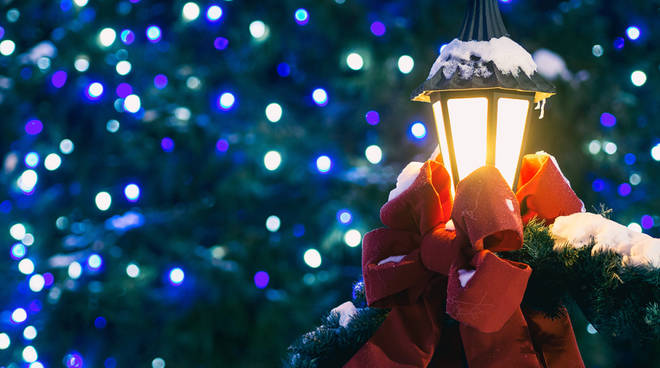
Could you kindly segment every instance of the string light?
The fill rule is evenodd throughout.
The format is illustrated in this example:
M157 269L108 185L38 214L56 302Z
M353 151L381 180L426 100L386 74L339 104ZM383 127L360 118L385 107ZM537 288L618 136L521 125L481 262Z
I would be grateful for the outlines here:
M129 202L137 202L140 196L140 187L136 184L133 183L126 185L124 189L124 194L126 198Z
M589 152L593 155L598 154L601 150L602 146L600 141L596 140L593 140L589 143L588 148Z
M102 267L103 261L100 255L96 254L93 254L88 257L87 263L88 267L92 270L98 270Z
M38 181L38 174L33 170L25 170L19 177L17 180L17 185L22 192L26 194L30 194L33 193L35 187Z
M64 71L61 70L54 72L51 78L51 84L56 88L60 88L64 86L67 80L67 73Z
M225 111L227 111L231 109L234 105L236 100L235 96L230 92L224 92L219 96L218 100L218 104L219 108Z
M104 85L99 82L94 82L88 85L86 92L86 96L91 100L98 100L103 95L104 89Z
M386 27L383 22L378 21L374 21L370 26L370 30L374 36L380 37L384 35L386 31Z
M11 40L4 40L0 42L0 54L7 56L11 55L15 50L15 43Z
M129 61L123 60L117 63L115 68L117 73L122 76L126 75L131 72L132 67L131 63Z
M160 41L162 34L161 30L158 26L154 25L152 25L148 27L146 31L146 35L149 41L153 43Z
M600 122L604 127L612 127L617 124L616 123L617 119L616 118L613 114L606 112L602 114L601 113Z
M38 354L36 350L33 346L27 346L23 349L22 354L23 360L28 363L30 363L35 362L38 358Z
M40 159L39 155L35 152L29 152L25 157L24 159L25 165L31 168L35 168L38 164L40 160Z
M256 40L260 41L265 40L268 36L268 31L269 33L268 27L265 23L259 20L254 20L256 21L251 22L249 26L249 31L252 37Z
M660 143L658 143L652 148L650 152L652 159L656 161L660 161Z
M45 285L45 280L43 276L39 274L35 274L30 277L28 284L29 284L30 291L31 290L36 293L42 291Z
M17 308L12 312L11 316L11 320L15 323L18 324L25 322L27 318L27 313L25 309L21 308Z
M128 276L132 278L136 278L139 276L140 272L140 267L133 263L130 263L126 268L126 272Z
M639 28L635 26L631 26L626 29L626 33L627 37L631 40L636 40L640 37L641 33Z
M78 279L82 274L83 269L82 268L81 264L75 261L71 263L70 263L67 269L67 273L70 278L73 279Z
M377 125L380 121L380 117L378 112L373 110L366 113L365 118L366 122L370 125Z
M644 229L650 229L654 227L654 220L652 216L648 215L644 215L641 219L641 225L643 228Z
M257 288L261 289L266 288L269 282L270 278L268 273L264 271L258 271L254 276L254 283Z
M25 327L25 329L23 331L23 335L26 340L32 340L36 338L37 336L37 329L33 326L32 325Z
M40 120L36 119L30 119L25 125L25 132L29 135L36 135L40 133L43 129L43 124Z
M120 34L120 38L122 42L126 45L128 45L132 44L135 40L135 33L128 29L124 29Z
M0 350L5 350L9 348L11 344L11 340L9 336L6 333L2 332L4 333L0 333Z
M630 175L629 180L630 184L634 186L636 186L640 184L642 180L640 175L636 173L634 173Z
M303 8L300 8L296 10L294 14L294 18L297 24L300 25L306 25L309 21L309 14L307 10Z
M77 57L74 62L74 67L77 71L82 73L83 72L87 71L90 65L89 59L85 56L83 55Z
M19 241L23 239L26 234L26 229L24 225L20 223L19 223L12 225L9 230L10 235L14 238L14 239Z
M11 257L12 259L17 260L21 259L26 255L27 251L27 250L24 244L20 243L15 243L12 247L10 251Z
M350 211L345 209L344 209L337 212L337 220L342 224L346 225L351 223L352 221L352 215Z
M604 145L604 150L608 155L612 155L616 153L618 148L616 144L612 142L606 142Z
M140 110L141 106L141 101L138 95L132 94L127 96L126 96L125 100L124 98L123 106L125 110L131 113L136 113Z
M425 125L421 122L416 122L411 125L410 130L411 133L413 137L419 140L421 140L425 138L427 133L427 130Z
M114 133L118 131L120 127L120 123L116 120L112 119L106 123L106 130L111 133Z

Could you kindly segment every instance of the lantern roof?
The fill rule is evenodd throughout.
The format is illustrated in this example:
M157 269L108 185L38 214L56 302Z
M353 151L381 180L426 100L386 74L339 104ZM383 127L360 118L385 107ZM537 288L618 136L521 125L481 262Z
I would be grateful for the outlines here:
M529 53L520 45L508 37L496 0L469 0L468 7L459 37L444 47L436 60L426 81L415 90L412 95L413 101L431 102L430 95L437 92L488 89L500 89L534 93L536 102L555 95L555 88L537 72L537 66Z

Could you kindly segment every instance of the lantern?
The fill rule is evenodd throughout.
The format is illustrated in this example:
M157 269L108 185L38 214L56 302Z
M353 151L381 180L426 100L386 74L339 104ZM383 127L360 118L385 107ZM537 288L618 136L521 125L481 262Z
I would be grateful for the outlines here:
M508 38L498 6L498 0L468 0L468 7L460 36L444 47L432 68L429 77L412 95L412 100L432 103L436 123L442 160L451 175L454 186L473 171L485 165L495 166L514 190L525 141L532 119L532 110L536 102L542 109L546 99L554 94L554 87L536 72L536 66L530 54L521 46Z

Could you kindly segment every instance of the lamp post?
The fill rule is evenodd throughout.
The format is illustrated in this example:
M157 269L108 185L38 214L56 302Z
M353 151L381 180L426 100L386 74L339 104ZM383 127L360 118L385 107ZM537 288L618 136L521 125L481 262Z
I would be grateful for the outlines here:
M411 100L432 103L443 163L450 173L454 186L473 171L485 165L495 166L500 171L511 187L515 189L519 167L526 138L532 118L532 111L535 102L543 105L546 99L554 94L554 87L536 72L536 66L530 54L521 46L508 38L496 0L468 0L468 7L459 37L444 47L432 68L428 79L413 92Z

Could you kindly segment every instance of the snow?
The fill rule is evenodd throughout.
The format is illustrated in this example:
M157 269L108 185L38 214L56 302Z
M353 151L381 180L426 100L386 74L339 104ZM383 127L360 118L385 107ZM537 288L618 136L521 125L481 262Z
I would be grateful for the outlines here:
M433 78L438 71L442 70L445 78L450 79L457 71L461 79L470 79L475 77L488 78L492 74L485 65L492 60L496 66L502 73L517 76L521 70L530 77L536 72L537 66L532 57L522 46L507 37L492 38L488 41L463 41L455 39L444 48L432 67L428 79Z
M400 262L404 257L405 259L405 255L400 255L396 256L392 256L382 260L377 264L380 265L392 262L395 263L396 263Z
M419 174L424 163L418 162L410 162L397 177L397 181L396 188L392 190L389 194L388 201L390 201L398 196L402 193L412 185Z
M466 285L476 272L476 270L472 270L460 269L458 271L459 279L461 286L461 287L465 287Z
M568 216L558 217L550 229L555 241L555 250L568 245L577 249L595 242L592 253L611 250L621 255L625 264L638 265L651 265L655 268L660 268L660 239L653 238L646 234L636 232L623 225L593 213L579 213Z
M537 70L540 75L550 80L554 80L560 77L567 82L572 78L572 74L568 69L565 61L561 56L547 49L540 49L533 53L533 59L537 65Z
M341 327L346 327L351 320L354 314L358 311L354 305L350 300L344 303L333 309L332 309L331 313L336 313L340 315L339 323Z

